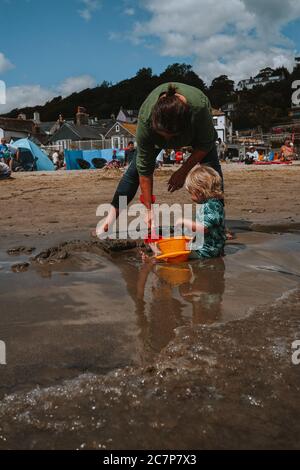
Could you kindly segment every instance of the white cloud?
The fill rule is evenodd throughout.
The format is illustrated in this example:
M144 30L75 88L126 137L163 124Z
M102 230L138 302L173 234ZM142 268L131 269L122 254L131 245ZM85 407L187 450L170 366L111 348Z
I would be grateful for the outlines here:
M295 54L294 45L289 39L282 34L282 28L292 21L300 18L300 0L229 0L216 2L215 0L169 0L165 2L158 0L142 0L141 4L150 14L150 20L135 24L133 39L149 43L152 37L160 39L160 54L164 56L183 57L190 56L194 58L194 68L205 80L209 81L219 74L224 73L237 80L256 74L259 68L267 65L274 66L284 65L291 68Z
M16 108L31 107L44 104L55 97L60 95L65 97L75 92L81 91L84 89L93 87L96 85L96 81L89 75L82 75L84 76L70 77L55 87L51 88L42 87L39 85L25 85L21 86L7 87L6 94L6 105L0 105L0 115Z
M0 112L1 114L9 111L15 108L20 108L28 106L33 106L45 103L47 101L55 96L52 90L44 88L39 85L26 85L22 86L7 87L6 94L6 105L0 106Z
M10 69L14 67L12 63L6 58L4 54L0 52L0 73L3 73Z
M75 92L77 92L87 88L92 88L96 86L96 82L94 78L88 75L81 75L83 76L71 77L67 78L64 82L59 85L57 89L62 96L67 96Z
M93 13L97 11L101 6L101 1L99 0L79 0L82 4L82 8L78 11L79 15L86 21L90 21L92 19Z

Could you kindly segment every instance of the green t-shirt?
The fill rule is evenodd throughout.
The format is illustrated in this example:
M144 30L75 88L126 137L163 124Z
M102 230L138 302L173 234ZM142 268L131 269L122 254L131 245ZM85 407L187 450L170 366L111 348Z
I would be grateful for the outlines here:
M196 150L210 151L217 139L217 134L213 124L212 113L212 109L208 98L203 92L196 88L191 86L174 82L173 85L177 87L177 92L185 97L192 110L190 126L184 133L167 141L161 136L155 133L152 127L152 115L153 109L161 94L167 91L170 83L166 83L156 88L148 97L140 109L137 132L137 167L138 171L141 176L148 176L152 175L155 169L156 159L161 149L171 148L176 149L189 146Z
M221 200L215 199L209 199L202 205L198 207L196 214L196 221L203 225L207 230L204 235L204 245L198 248L194 248L193 257L206 258L213 258L223 256L226 239L225 222L225 215L224 204Z

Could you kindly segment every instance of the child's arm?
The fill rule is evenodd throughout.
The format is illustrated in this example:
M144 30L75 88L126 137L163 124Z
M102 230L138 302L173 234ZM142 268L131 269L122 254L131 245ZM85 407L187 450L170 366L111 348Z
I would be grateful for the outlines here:
M195 233L197 232L204 233L202 232L206 233L209 231L208 230L204 225L194 221L187 219L179 218L176 222L176 226L183 226L189 230Z

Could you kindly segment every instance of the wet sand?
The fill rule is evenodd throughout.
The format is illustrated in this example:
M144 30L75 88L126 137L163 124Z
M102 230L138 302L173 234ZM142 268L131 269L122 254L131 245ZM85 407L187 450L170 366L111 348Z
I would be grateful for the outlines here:
M0 262L1 340L7 344L7 366L0 366L0 448L76 448L139 449L244 448L299 448L300 432L299 366L291 365L292 342L300 337L299 305L300 269L300 218L299 199L300 167L271 170L261 169L242 169L235 164L224 167L227 190L227 216L238 237L227 245L225 259L150 268L142 264L133 243L124 247L103 244L90 239L88 232L97 222L95 215L97 205L106 201L116 182L116 176L109 178L101 172L46 175L17 175L16 179L0 186L0 200L10 200L1 207ZM168 170L158 174L156 192L160 202L176 202L176 197L165 192ZM180 192L180 201L189 202L185 192Z

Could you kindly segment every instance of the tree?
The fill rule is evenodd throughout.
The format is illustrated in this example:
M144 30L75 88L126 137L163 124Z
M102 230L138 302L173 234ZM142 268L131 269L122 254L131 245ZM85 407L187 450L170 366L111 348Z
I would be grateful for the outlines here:
M290 75L291 75L287 68L283 66L281 67L279 67L274 70L274 76L282 75L284 78L285 79L289 79Z
M99 85L99 88L108 88L112 86L112 83L105 80Z
M227 75L221 75L213 80L210 87L210 90L220 90L224 92L231 93L235 92L234 91L234 81L229 79Z
M167 82L181 82L195 87L206 93L209 97L213 106L219 108L228 103L236 103L235 110L232 116L234 123L234 128L238 130L242 129L260 127L266 130L280 121L288 118L288 113L291 106L292 82L300 79L300 64L291 75L283 66L275 69L273 73L277 75L281 73L286 78L263 86L258 86L251 90L234 91L234 82L225 75L218 76L213 80L209 89L207 89L205 83L193 70L191 65L183 63L175 63L168 66L160 76L154 75L151 69L146 67L139 70L134 77L122 81L114 85L106 81L94 89L87 89L64 98L59 96L48 102L43 106L36 106L13 110L5 116L10 117L17 117L19 113L23 112L29 117L33 116L34 111L40 111L42 121L54 121L61 113L67 118L73 118L77 108L80 104L86 108L91 116L97 116L101 118L108 118L113 114L117 114L121 106L127 109L138 109L151 91L161 84Z
M153 75L152 69L150 68L142 68L140 69L139 69L136 75L137 78L142 79L151 79Z
M195 87L200 89L201 91L206 92L206 86L203 80L192 70L192 66L184 63L180 64L178 63L174 63L166 68L166 70L161 74L159 78L161 83L168 82L179 82L187 84Z
M215 108L220 108L224 105L230 102L235 101L234 86L234 81L230 80L227 75L221 75L213 80L210 86L208 94L212 104Z

